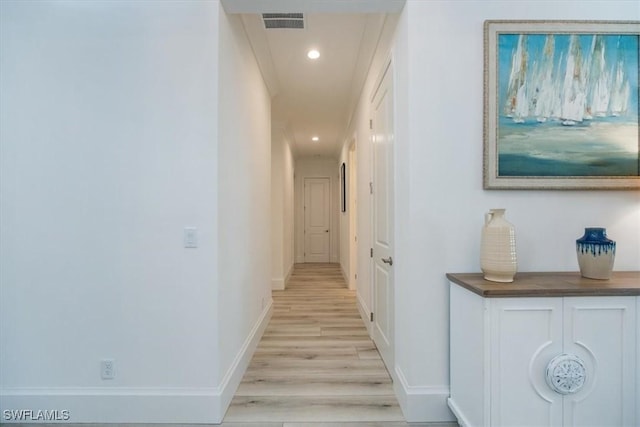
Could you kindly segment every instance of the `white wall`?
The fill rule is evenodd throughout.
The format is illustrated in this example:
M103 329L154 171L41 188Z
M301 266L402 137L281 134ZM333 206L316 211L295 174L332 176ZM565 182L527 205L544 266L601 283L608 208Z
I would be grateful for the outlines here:
M295 192L294 196L295 204L295 256L296 262L300 263L304 262L304 178L325 177L330 178L331 203L330 210L330 262L335 263L339 263L339 214L340 210L339 197L339 165L336 160L323 158L319 159L309 158L297 158L295 165Z
M294 262L293 252L294 244L294 223L293 219L294 213L294 162L285 127L281 124L272 123L271 150L271 225L272 245L271 249L272 263L271 277L272 289L284 289L288 278L291 274Z
M0 412L9 409L68 409L73 422L195 422L212 419L220 377L217 296L218 222L217 201L218 165L217 158L218 2L0 2L0 230ZM183 248L184 226L198 227L198 249ZM115 380L100 379L100 359L115 359Z
M581 236L586 225L606 226L609 236L618 242L615 270L640 270L640 193L636 191L486 191L482 189L483 77L483 20L488 19L593 19L616 20L640 19L640 10L636 1L555 1L552 5L537 1L429 1L409 0L400 21L394 52L396 71L396 214L396 277L396 374L400 379L400 399L409 420L432 421L445 416L449 380L448 369L448 284L444 274L448 272L479 272L479 244L484 212L493 207L506 207L508 219L515 225L519 271L576 271L575 239Z
M219 207L219 294L218 298L221 372L226 376L222 379L223 395L223 408L229 403L269 319L271 303L271 133L270 96L265 85L239 15L227 15L220 10L219 113L218 199Z
M351 271L349 255L350 257L350 241L349 237L350 235L349 208L344 212L341 211L341 178L339 175L338 180L338 222L339 234L338 238L339 254L339 262L342 274L347 284L349 284L350 271ZM346 144L342 148L338 163L339 166L345 163L348 179L348 145ZM348 198L348 187L346 189Z
M284 178L284 187L283 202L284 202L283 213L283 270L286 274L284 279L288 279L293 269L295 261L295 185L294 181L295 175L295 162L291 148L289 144L284 146L285 152L285 158L283 170L285 171Z
M370 173L369 102L384 59L390 54L394 61L395 107L395 219L396 244L394 258L396 298L396 366L391 367L395 388L404 413L409 421L441 421L453 419L445 403L449 392L448 338L448 283L445 277L446 272L479 272L479 242L484 212L493 207L506 207L508 219L516 226L519 271L576 271L575 239L581 236L586 225L607 226L609 235L618 242L616 270L640 270L640 194L636 191L486 191L482 187L483 104L482 95L483 61L483 21L487 19L640 19L637 1L598 2L558 1L551 9L536 1L431 1L409 0L398 20L384 27L394 29L391 49L387 47L384 36L351 124L351 132L358 141L358 233L359 243L358 270L358 302L363 318L368 316L371 306L369 190ZM345 143L339 162L346 161L349 139Z
M345 179L346 205L346 212L338 211L340 231L339 241L340 249L340 267L346 282L351 290L356 290L356 280L355 276L357 273L356 269L357 263L351 261L351 247L357 243L350 237L357 232L351 229L357 223L351 220L353 215L357 216L355 207L357 192L353 190L352 186L357 184L357 163L350 164L349 151L352 147L355 149L357 144L355 139L349 139L344 145L340 153L340 159L339 164L344 163L346 168ZM341 206L342 200L337 201ZM356 180L352 177L356 173Z
M0 145L0 251L0 409L67 409L72 422L138 422L219 423L270 316L270 99L238 17L227 17L218 2L145 2L21 2L1 2ZM100 378L100 359L114 359L116 378L109 381ZM183 227L197 227L198 248L183 248Z

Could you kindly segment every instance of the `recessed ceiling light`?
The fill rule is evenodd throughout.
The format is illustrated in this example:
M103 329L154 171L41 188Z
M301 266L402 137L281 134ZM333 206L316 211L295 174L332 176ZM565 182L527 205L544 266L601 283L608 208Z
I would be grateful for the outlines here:
M314 136L313 138L312 136L312 140L313 142L317 142L319 141L319 137L318 136Z
M307 54L308 58L313 59L317 59L320 57L320 53L318 50L314 49L310 50L309 50Z

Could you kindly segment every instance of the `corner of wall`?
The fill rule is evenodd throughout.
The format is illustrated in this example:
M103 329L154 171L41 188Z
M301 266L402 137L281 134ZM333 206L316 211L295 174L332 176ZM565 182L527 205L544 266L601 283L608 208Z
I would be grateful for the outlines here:
M456 420L453 414L448 407L447 400L450 395L450 389L447 387L413 386L409 385L401 368L396 365L394 379L394 390L399 403L407 422L447 422Z
M272 278L271 283L271 289L274 290L284 290L285 288L286 279L280 278Z
M363 299L360 293L357 293L357 307L361 317L368 332L371 337L371 333L372 335L370 316L371 311Z
M260 317L252 329L229 369L224 377L220 386L219 412L214 422L219 423L221 422L241 381L243 376L271 318L273 305L271 298L265 307Z

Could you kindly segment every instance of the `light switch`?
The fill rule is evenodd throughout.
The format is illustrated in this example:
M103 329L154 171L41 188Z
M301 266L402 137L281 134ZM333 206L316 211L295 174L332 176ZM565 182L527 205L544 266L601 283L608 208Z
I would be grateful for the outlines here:
M197 228L195 227L185 227L184 230L184 247L187 248L197 248L198 246L197 235Z

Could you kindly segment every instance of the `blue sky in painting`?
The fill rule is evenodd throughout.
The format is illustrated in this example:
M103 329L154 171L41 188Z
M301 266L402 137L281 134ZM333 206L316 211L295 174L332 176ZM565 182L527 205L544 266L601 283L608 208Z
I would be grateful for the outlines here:
M627 116L637 122L638 108L638 75L639 61L638 57L639 45L639 35L617 35L609 34L604 36L605 51L605 61L609 70L613 69L619 55L624 56L625 72L631 87L631 94ZM513 53L517 48L519 34L498 34L498 67L499 103L501 112L505 101ZM553 66L555 76L564 76L569 46L570 34L555 34L555 44ZM527 34L527 62L528 66L541 59L546 36L546 34ZM593 38L592 34L578 36L580 43L583 59L587 60L590 54Z

